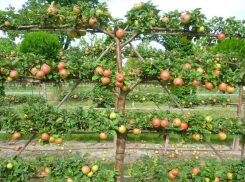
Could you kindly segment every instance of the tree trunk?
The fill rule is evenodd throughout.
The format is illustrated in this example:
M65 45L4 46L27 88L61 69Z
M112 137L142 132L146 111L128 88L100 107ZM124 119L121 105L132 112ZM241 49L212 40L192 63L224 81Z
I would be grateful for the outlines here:
M243 87L241 87L239 93L239 101L237 107L237 116L238 122L241 122L241 118L242 106L242 101ZM239 146L239 138L234 138L233 145L233 150L234 152L238 152Z
M122 134L118 132L117 133L116 151L116 158L115 156L116 161L115 166L115 170L119 171L119 175L116 180L118 182L122 182L123 180L123 169L124 157L125 149L127 138L127 132L126 132ZM127 94L126 92L122 91L120 95L122 96L122 99L118 99L117 111L120 113L123 118L124 116L125 106L125 102Z

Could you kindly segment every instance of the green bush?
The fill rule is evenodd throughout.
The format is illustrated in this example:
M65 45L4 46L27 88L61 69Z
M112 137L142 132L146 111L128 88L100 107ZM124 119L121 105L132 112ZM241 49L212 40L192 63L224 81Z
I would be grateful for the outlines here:
M54 60L58 54L61 48L60 42L59 42L58 38L51 34L46 33L48 32L43 32L42 31L38 32L32 33L26 35L24 39L21 43L20 48L20 52L27 53L33 53L37 55L42 55L46 57L48 59L53 58Z
M5 95L4 86L2 84L0 87L0 97L6 96Z
M183 85L180 87L174 87L171 91L171 93L177 97L177 98L182 100L187 98L191 96L189 95L195 95L197 90L197 88L195 87L191 87L187 85Z

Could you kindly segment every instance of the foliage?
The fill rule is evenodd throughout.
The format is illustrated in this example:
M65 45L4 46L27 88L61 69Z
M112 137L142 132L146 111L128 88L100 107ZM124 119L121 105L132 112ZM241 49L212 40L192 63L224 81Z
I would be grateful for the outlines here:
M196 93L197 88L195 87L191 87L187 85L186 85L179 87L173 87L175 88L171 89L171 93L177 97L177 98L182 99L186 97L187 96L195 95Z
M4 56L9 55L16 50L16 44L14 42L7 38L0 38L0 50L1 56L6 57Z
M61 48L60 44L57 38L53 35L46 33L48 32L43 32L42 31L38 32L32 33L26 35L23 41L21 42L20 47L20 52L25 53L33 53L37 55L41 55L45 57L47 59L56 58L57 55Z
M233 38L226 39L218 44L216 44L212 52L213 54L217 54L218 53L230 55L231 62L232 60L233 62L232 58L238 57L238 59L242 58L244 56L245 52L245 44L244 40L231 37Z
M5 105L15 104L26 103L30 102L31 103L44 103L42 104L46 103L46 101L43 96L39 97L41 96L37 96L33 95L35 96L25 95L7 95L4 97L5 96L0 96L0 105L4 106ZM11 98L15 98L14 99L12 102Z
M93 103L97 104L97 107L103 107L110 106L114 106L115 100L115 95L106 88L106 86L100 83L98 84L97 84L93 90L92 95L92 97ZM98 99L100 98L104 99L101 101Z
M5 93L4 88L5 88L3 84L1 85L0 86L0 97L6 96L5 95Z

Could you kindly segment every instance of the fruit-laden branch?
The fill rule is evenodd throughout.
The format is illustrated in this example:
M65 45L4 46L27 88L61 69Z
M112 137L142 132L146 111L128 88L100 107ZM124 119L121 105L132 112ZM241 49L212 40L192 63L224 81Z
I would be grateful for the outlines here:
M22 152L28 145L35 137L37 134L38 133L34 133L33 135L27 142L24 146L18 153L14 158L14 160L18 158L18 157Z
M170 97L175 103L182 112L184 114L186 114L184 110L183 109L172 95L164 85L162 85L162 86L167 93Z
M129 92L132 91L133 91L133 89L141 82L137 82L135 83L129 88Z
M131 47L135 52L139 58L143 63L147 63L146 62L135 48L130 41L129 43ZM124 38L127 40L128 40L126 37Z
M79 82L76 82L73 87L70 91L62 100L57 107L58 109L63 103L69 96L79 84Z
M100 56L96 61L98 61L107 53L114 43L113 41L107 48Z
M66 28L72 26L69 24L65 24L67 25L58 25L52 26L54 25L47 26L43 27L45 26L32 25L26 26L20 26L16 29L22 29L23 31L23 29L38 28L56 28L54 29L61 28Z
M139 35L139 32L133 33L132 31L133 34L128 40L125 36L126 41L120 45L121 49L129 43L135 38ZM126 33L126 32L125 31L125 33Z
M225 165L226 163L226 162L220 155L217 151L208 140L203 133L202 135L204 139L207 143L212 149L215 153L221 160Z
M100 32L99 31L108 35L114 39L115 37L114 32L110 31L111 32L107 31L106 31L101 28L97 28L97 30L100 30L96 32Z
M123 99L121 95L112 87L110 85L106 85L107 88L116 95L119 99Z

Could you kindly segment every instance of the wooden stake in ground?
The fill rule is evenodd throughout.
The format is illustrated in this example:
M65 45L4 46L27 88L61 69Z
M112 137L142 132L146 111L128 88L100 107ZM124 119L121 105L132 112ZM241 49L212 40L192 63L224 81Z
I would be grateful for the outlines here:
M241 87L239 93L239 99L237 107L237 116L238 122L241 122L241 118L242 106L242 101L243 87ZM233 145L233 150L234 152L238 152L239 146L239 138L234 138Z

